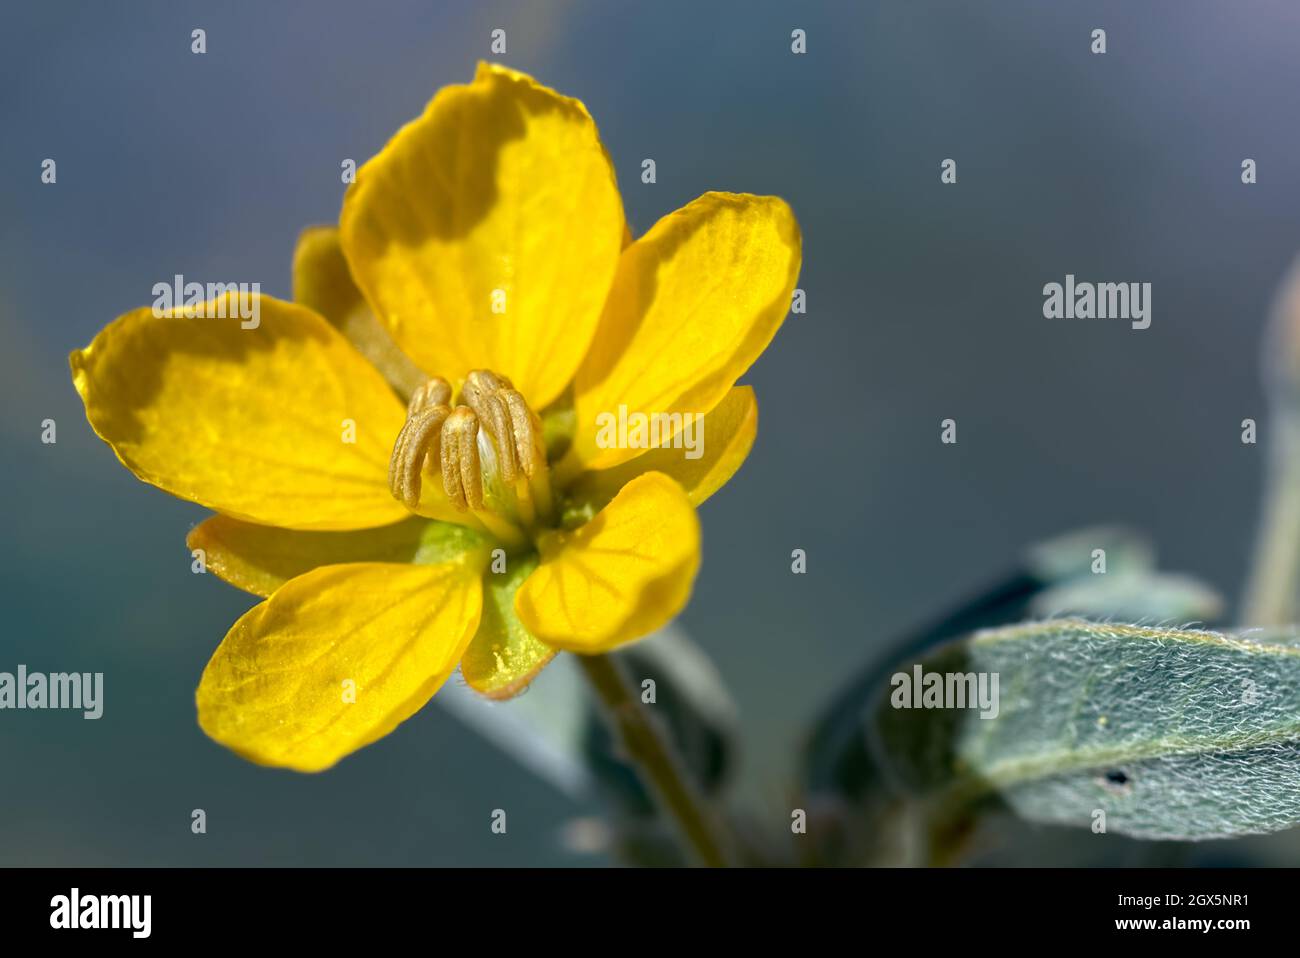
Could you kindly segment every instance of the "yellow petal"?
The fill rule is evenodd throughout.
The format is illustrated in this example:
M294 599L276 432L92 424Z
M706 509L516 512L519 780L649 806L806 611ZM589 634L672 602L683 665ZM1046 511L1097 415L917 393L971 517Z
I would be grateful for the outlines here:
M148 307L123 315L99 333L90 345L69 357L75 385L83 400L90 424L137 477L175 495L239 519L297 529L357 529L392 523L410 514L388 492L387 469L393 442L405 419L405 409L377 371L326 321L309 309L263 296L254 300L257 325L240 320L234 294L222 302L228 318L212 318L216 302L205 305L206 317L154 316Z
M307 228L300 235L293 262L293 300L316 311L342 333L372 365L378 368L399 395L406 399L429 377L397 347L386 328L378 322L352 278L340 244L338 230L328 225Z
M209 736L253 762L305 771L322 771L350 753L382 737L421 708L452 673L478 625L481 603L478 569L470 563L453 562L435 566L364 563L322 567L294 579L243 616L228 633L204 671L196 697L200 725Z
M697 517L681 487L665 474L650 472L631 480L593 520L572 533L557 533L541 542L542 563L516 595L516 611L525 626L542 641L566 650L591 654L605 651L652 632L671 620L686 604L700 560L700 529Z
M716 405L772 339L788 311L800 264L801 239L790 207L778 197L708 193L666 217L624 251L599 330L575 381L576 436L565 471L571 474L581 467L606 468L635 457L639 450L600 445L597 432L603 415L618 416L621 405L631 414L706 413Z
M256 595L267 597L288 581L322 565L365 562L437 564L474 552L484 560L491 545L484 537L462 526L436 522L417 517L375 529L336 532L291 530L249 523L223 516L213 516L191 530L186 541L190 550L203 550L207 570L232 585Z
M643 472L656 471L669 475L684 489L692 506L698 506L727 482L743 464L753 444L757 431L758 409L752 386L733 387L721 402L705 415L694 431L683 429L681 441L698 443L698 458L689 458L690 449L665 447L651 450L612 468L583 473L566 492L571 500L598 509L613 498L626 483Z
M482 695L497 700L507 699L520 694L559 651L533 636L515 614L514 601L518 589L537 567L537 555L511 557L504 573L496 573L490 570L484 573L484 607L478 631L462 659L461 672L467 683Z
M446 87L433 98L423 116L404 127L378 155L363 166L345 198L340 223L343 247L357 283L404 351L422 368L455 381L474 368L488 368L508 376L536 409L549 404L567 386L588 348L618 260L625 222L613 170L585 106L540 85L522 73L482 64L473 84Z

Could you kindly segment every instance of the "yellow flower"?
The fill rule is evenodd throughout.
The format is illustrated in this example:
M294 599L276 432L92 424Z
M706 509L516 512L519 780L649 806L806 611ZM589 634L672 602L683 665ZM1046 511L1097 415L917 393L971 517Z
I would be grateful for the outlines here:
M209 736L257 763L317 771L386 734L421 708L457 667L480 693L502 699L520 691L558 651L597 654L657 630L685 606L701 557L696 507L734 474L752 446L758 416L752 389L733 385L773 338L788 309L801 258L797 223L780 198L706 193L631 241L608 155L584 106L506 68L482 64L472 84L448 87L359 172L344 201L339 227L304 232L294 259L294 304L259 295L251 302L258 321L242 323L233 292L203 305L201 317L147 307L119 317L70 361L92 427L138 478L218 512L191 532L188 542L224 580L266 599L237 621L206 667L197 692L199 723ZM659 448L609 440L597 427L622 411L660 417ZM680 436L702 414L702 456L688 458Z

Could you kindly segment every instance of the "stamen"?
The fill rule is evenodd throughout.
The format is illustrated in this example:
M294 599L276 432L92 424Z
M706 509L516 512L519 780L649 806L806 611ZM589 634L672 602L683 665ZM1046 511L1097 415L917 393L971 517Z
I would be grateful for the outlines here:
M413 511L419 506L423 471L431 460L440 458L440 432L451 410L446 404L440 404L422 410L409 417L398 435L390 462L389 483L392 495Z
M458 406L443 422L441 432L441 468L444 491L455 507L461 511L471 508L477 510L483 509L482 477L477 442L479 424L477 415L468 406Z
M446 379L431 378L412 393L406 421L395 442L388 481L393 495L414 512L419 512L423 473L437 462L443 491L451 505L466 516L466 522L485 529L508 546L522 547L528 544L524 532L554 519L541 422L509 380L487 370L472 370L460 391L460 405L451 407L452 389Z
M509 414L501 394L503 386L508 386L509 382L486 370L475 370L468 375L461 392L461 400L475 412L496 449L500 473L507 483L513 483L517 475L517 466L513 441L504 441L511 436Z
M537 511L549 522L554 521L554 502L552 495L548 469L542 468L537 470L528 478L528 486Z
M424 409L433 406L449 406L452 394L452 389L448 381L440 377L432 377L419 386L412 394L408 406L408 416L412 416Z
M520 477L511 488L514 497L517 515L522 525L526 528L531 528L537 523L537 515L528 481L525 477Z
M532 477L539 461L545 463L545 453L541 443L541 422L522 396L507 378L485 370L475 370L469 374L462 390L461 400L474 409L496 448L503 478L512 484L521 472L526 476Z
M545 461L545 452L541 445L541 424L539 419L528 406L520 393L509 388L502 397L509 412L513 438L517 455L525 475L531 477L534 473L538 460Z

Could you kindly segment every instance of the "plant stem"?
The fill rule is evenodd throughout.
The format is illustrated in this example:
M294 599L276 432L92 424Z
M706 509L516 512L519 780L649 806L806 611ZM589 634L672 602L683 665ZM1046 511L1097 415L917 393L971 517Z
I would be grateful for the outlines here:
M609 654L582 655L577 658L602 705L620 747L658 803L661 810L676 826L684 842L700 862L709 867L729 867L733 862L729 837L685 772L657 722L643 707L619 664Z
M1257 542L1245 593L1245 604L1241 616L1243 626L1260 626L1288 625L1296 620L1297 601L1300 597L1300 424L1295 413L1280 410L1277 420L1276 437L1269 457L1265 496Z

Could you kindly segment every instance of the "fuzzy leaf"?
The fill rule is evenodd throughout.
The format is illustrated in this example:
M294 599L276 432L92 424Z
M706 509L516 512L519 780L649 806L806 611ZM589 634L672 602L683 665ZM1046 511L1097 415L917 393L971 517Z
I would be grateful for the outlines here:
M924 656L941 643L953 640L977 630L1039 617L1030 606L1044 591L1099 579L1092 572L1095 549L1106 552L1108 576L1139 576L1151 574L1155 556L1149 542L1138 533L1120 526L1091 526L1053 537L1030 548L1014 568L971 598L884 646L887 651L859 669L830 701L814 725L805 747L804 786L811 792L860 799L878 786L879 771L866 748L863 730L869 721L879 694L896 660ZM1101 615L1128 619L1122 609L1112 607ZM1054 607L1052 611L1090 614L1093 610ZM1186 616L1183 621L1208 617Z
M1300 647L1259 643L1212 632L1172 630L1061 620L988 630L943 649L923 664L924 672L973 672L999 675L999 706L996 718L981 719L979 709L906 709L893 707L887 692L877 711L872 743L889 770L911 790L961 802L997 792L1020 816L1039 822L1089 827L1104 810L1107 831L1148 839L1196 840L1275 831L1300 823Z

